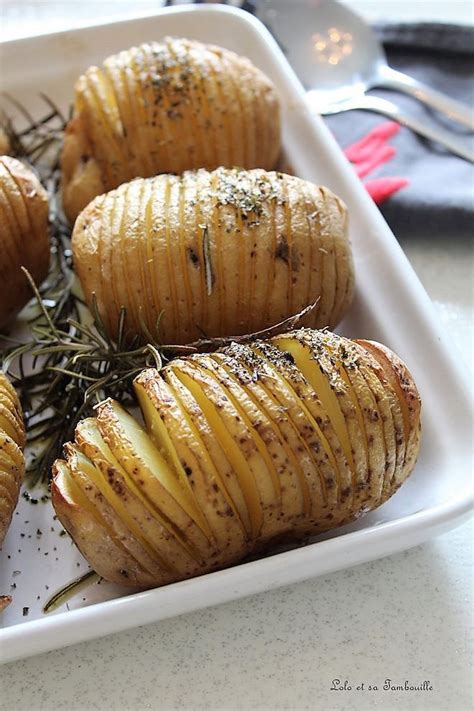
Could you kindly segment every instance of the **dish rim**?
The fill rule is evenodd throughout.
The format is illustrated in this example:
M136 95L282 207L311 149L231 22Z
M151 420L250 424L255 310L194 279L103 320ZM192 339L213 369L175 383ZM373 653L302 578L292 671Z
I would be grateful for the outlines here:
M55 614L50 617L19 623L0 630L0 663L10 661L156 621L248 595L362 563L409 548L462 522L474 506L474 491L473 487L465 489L463 496L454 497L439 505L386 522L317 542L160 588L156 588L101 602L79 609ZM89 29L113 28L166 15L217 13L232 16L260 37L262 42L270 44L279 62L286 61L274 39L264 25L252 15L234 7L218 5L182 6L159 8L153 13L111 22L100 22L31 37L13 39L0 43L0 49L35 41L46 42L54 38L71 36ZM436 334L439 330L434 307L400 247L399 266L411 272L410 287L419 316ZM469 376L447 347L446 341L440 338L438 344L446 365L455 376L457 387L469 386ZM363 202L367 210L370 199L338 148L337 167ZM372 205L374 224L377 220L396 245L396 239L378 210ZM289 67L289 77L300 98L304 96L304 90ZM301 571L284 581L277 573L290 568ZM326 561L318 571L311 569L318 557ZM201 590L208 594L197 604L193 598L199 596ZM170 610L177 602L185 607L176 613ZM94 629L94 624L99 619L103 621L100 631ZM46 633L49 639L58 635L53 642L44 641ZM208 586L211 579L217 584ZM314 556L316 549L321 555Z

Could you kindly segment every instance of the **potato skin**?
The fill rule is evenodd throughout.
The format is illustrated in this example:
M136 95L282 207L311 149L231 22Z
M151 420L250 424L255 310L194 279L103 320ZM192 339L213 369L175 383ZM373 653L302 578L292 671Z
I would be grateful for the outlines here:
M163 343L189 343L202 336L231 336L254 332L279 322L318 300L317 306L304 324L311 327L335 327L351 304L354 290L353 266L345 205L330 190L289 175L256 169L250 171L220 168L212 172L202 170L186 172L183 176L163 175L148 179L137 179L95 199L81 214L75 224L72 241L75 265L89 306L95 293L99 310L109 333L114 337L117 332L121 305L127 309L126 327L130 335L140 334L147 339L146 329Z
M48 201L46 192L33 172L16 159L6 156L0 156L0 328L8 324L11 320L32 297L32 292L20 267L26 267L38 285L47 277L50 255L48 228Z
M393 495L413 470L420 443L420 400L415 384L405 364L385 346L369 341L354 341L323 331L301 329L264 341L253 341L245 345L234 343L212 355L195 355L172 361L160 371L151 369L141 372L136 381L142 409L147 401L165 424L166 436L154 429L150 409L145 419L149 438L165 457L183 444L183 436L198 456L181 460L192 487L202 487L200 472L210 475L214 466L222 476L213 478L213 488L218 496L231 490L226 481L232 476L234 493L241 486L255 527L242 524L240 554L227 548L229 542L226 531L213 528L215 549L224 555L213 555L194 568L200 574L233 564L246 555L268 549L275 541L301 539L342 525L381 505ZM53 504L60 519L96 571L111 581L142 586L161 585L181 578L169 570L166 579L143 570L127 548L126 578L113 572L117 546L131 535L110 528L97 540L93 539L102 524L99 505L91 496L85 509L70 493L74 488L74 470L69 469L69 486L64 486L63 473L67 462L58 461L55 465L52 490ZM167 415L172 401L182 409L183 433L176 427L167 427ZM174 561L162 556L164 565L171 569ZM274 486L274 473L280 480L279 492ZM243 483L254 476L254 489ZM321 385L320 377L326 379L327 389ZM358 446L360 459L352 458ZM245 466L239 467L237 452ZM319 381L318 392L312 386ZM76 436L76 448L82 448Z
M4 129L0 127L0 155L9 155L11 150L10 140L7 134Z
M23 478L25 465L22 451L25 445L26 438L21 407L15 390L4 374L0 370L0 546L1 546L10 524L13 513L18 501L19 492Z
M94 197L135 177L146 177L166 172L177 173L200 167L211 169L221 166L260 167L270 169L274 167L280 150L280 124L278 99L271 81L247 59L222 48L184 39L166 38L161 42L147 43L110 57L99 67L90 67L78 80L75 87L74 115L66 130L62 160L62 192L65 212L71 222Z

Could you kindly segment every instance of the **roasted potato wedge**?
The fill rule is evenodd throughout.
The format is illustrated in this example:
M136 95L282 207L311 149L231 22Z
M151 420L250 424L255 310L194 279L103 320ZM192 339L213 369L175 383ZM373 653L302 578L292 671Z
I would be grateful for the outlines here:
M94 197L136 177L147 177L162 173L178 173L195 168L215 168L219 166L273 169L277 160L280 148L279 104L275 90L269 79L248 60L222 48L184 39L165 38L163 42L144 44L110 57L99 67L90 67L78 80L75 87L74 115L66 130L62 159L62 196L65 211L71 222Z
M0 156L0 329L10 322L33 295L21 267L26 267L37 284L41 283L47 275L50 257L50 251L48 229L48 201L46 192L33 172L16 159L6 156Z
M192 342L204 333L209 336L231 336L258 331L281 321L313 303L318 302L304 325L316 327L336 326L351 305L354 288L353 267L345 206L331 191L289 175L256 169L249 171L220 168L212 172L200 170L178 176L164 175L145 180L138 179L94 200L81 214L76 222L72 240L75 268L80 278L87 302L91 307L94 296L106 328L112 337L117 336L121 306L126 308L126 329L130 335L152 336L167 344Z
M386 347L370 341L354 341L323 331L301 329L266 340L232 344L212 354L200 354L173 360L160 371L148 369L136 378L136 391L145 421L144 430L112 400L99 405L97 420L88 420L111 449L84 447L83 424L78 427L75 444L66 446L67 460L55 463L52 487L53 504L59 517L95 570L111 581L142 586L160 585L227 566L268 547L277 540L289 540L317 534L347 522L383 504L411 474L419 448L421 401L406 365ZM156 477L161 493L149 508L143 483ZM164 543L156 527L159 523L173 536L173 544ZM163 474L164 462L168 468L167 478ZM205 526L196 525L203 518Z

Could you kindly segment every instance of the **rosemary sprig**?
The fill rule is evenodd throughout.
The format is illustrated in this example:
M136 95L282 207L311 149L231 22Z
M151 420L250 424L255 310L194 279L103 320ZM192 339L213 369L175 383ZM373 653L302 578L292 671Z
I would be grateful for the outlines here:
M136 340L126 351L121 344L110 339L100 326L97 304L93 305L94 319L90 326L57 313L60 304L56 303L51 307L46 306L44 298L25 269L41 313L30 325L30 342L4 352L2 368L9 372L24 404L26 424L29 435L29 442L39 443L40 450L33 464L30 479L32 485L47 480L52 463L61 453L63 443L73 437L75 425L82 417L92 414L94 406L106 397L115 397L129 404L134 402L132 384L134 377L145 367L162 367L164 356L154 344L140 346ZM28 369L25 364L26 355L32 359L32 368ZM123 309L122 320L126 316Z
M207 225L202 225L201 227L203 231L202 234L203 258L204 258L205 274L206 288L207 294L209 297L212 293L214 281L214 276L212 264L211 260L209 240L209 231Z

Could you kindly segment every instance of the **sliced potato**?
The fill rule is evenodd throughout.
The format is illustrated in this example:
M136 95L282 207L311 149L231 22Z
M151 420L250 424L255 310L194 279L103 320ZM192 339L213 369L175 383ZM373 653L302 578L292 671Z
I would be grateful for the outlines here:
M137 393L151 438L161 452L164 458L190 481L196 504L203 513L213 534L217 550L216 555L226 555L228 560L241 556L246 547L246 538L240 518L207 451L197 439L184 410L180 407L169 386L162 380L147 378L145 372L135 383Z
M175 398L179 409L175 412L177 416L173 424L178 425L180 416L185 419L192 431L194 436L203 448L203 457L209 457L212 463L211 469L220 479L220 485L232 507L236 511L247 538L251 538L252 532L251 518L240 483L224 450L217 439L204 413L190 392L176 376L172 370L168 369L164 374L164 382L170 387L170 395ZM207 487L201 488L197 482L193 484L193 490L198 498ZM193 472L188 479L192 480Z
M350 521L386 502L411 472L420 442L420 401L413 379L399 358L376 343L351 340L325 332L300 329L273 338L233 344L213 354L198 354L170 361L162 370L147 369L136 379L135 388L145 420L145 430L115 402L109 400L99 406L97 419L79 424L75 444L66 446L67 463L59 462L54 471L61 495L54 493L58 514L96 568L107 571L108 578L120 583L120 571L102 558L116 550L128 573L142 585L163 584L234 564L248 555L267 550L272 543L318 534ZM11 495L11 483L0 478L0 508ZM103 537L96 551L91 544L90 530ZM211 533L208 539L196 522L201 516ZM12 456L0 453L0 463L12 464ZM97 520L104 528L93 528Z
M0 156L0 329L7 325L32 297L31 289L21 267L27 268L35 282L39 285L47 275L50 256L48 229L48 201L47 194L35 174L18 160L7 156Z
M25 444L26 438L21 407L15 390L5 375L0 370L0 546L1 546L10 524L18 499L20 488L23 480L25 468L25 462L22 450Z
M229 393L222 384L191 358L172 363L171 367L176 375L192 393L204 412L222 446L226 448L234 466L239 473L241 481L248 482L248 470L253 476L260 499L263 521L259 536L263 539L271 537L281 530L279 493L276 489L269 466L254 438L251 426L236 408Z
M196 563L200 565L202 560L198 551L170 520L152 505L134 481L121 466L101 436L95 419L88 418L79 423L75 435L77 446L99 472L88 471L89 476L93 478L104 497L113 507L121 520L125 522L129 530L139 531L136 535L144 547L154 551L154 555L159 557L162 565L181 571L185 574L190 570L196 570Z
M200 356L200 363L213 373L231 395L234 404L250 425L253 437L267 463L267 467L270 469L275 486L275 490L279 492L280 505L281 511L280 518L286 525L295 523L302 516L304 505L304 500L299 476L284 446L283 441L276 427L262 405L261 401L255 402L248 388L239 382L228 369L221 366L219 360L211 357Z
M161 175L147 179L136 179L96 199L85 208L76 221L72 238L75 265L89 306L95 297L106 328L113 338L117 337L121 308L126 308L126 334L131 338L137 335L149 341L149 334L166 344L193 342L203 334L220 337L251 333L269 327L313 304L315 308L306 316L305 324L316 327L335 326L350 307L353 295L352 260L345 205L329 191L290 175L262 170L220 169L210 172L203 169L181 175Z
M69 533L86 559L93 562L94 568L105 579L119 582L126 586L137 586L146 587L158 583L163 585L166 581L165 577L158 578L144 569L122 544L118 537L105 523L96 509L90 506L89 501L80 490L66 462L57 459L53 467L53 480L51 486L52 503L62 524Z
M162 173L181 173L186 170L201 167L212 169L219 166L270 169L274 167L280 150L280 130L279 105L275 89L269 79L247 59L222 48L186 39L166 38L161 42L146 43L109 57L101 67L92 66L78 80L75 87L74 114L66 129L61 163L63 204L70 221L96 196L138 176L146 177Z
M193 544L200 553L209 553L213 548L212 534L205 519L186 489L186 484L179 479L178 473L169 467L146 433L130 415L114 401L108 400L99 405L97 412L97 424L103 438L121 465L147 498L152 502L163 515L171 519L176 526Z

